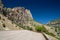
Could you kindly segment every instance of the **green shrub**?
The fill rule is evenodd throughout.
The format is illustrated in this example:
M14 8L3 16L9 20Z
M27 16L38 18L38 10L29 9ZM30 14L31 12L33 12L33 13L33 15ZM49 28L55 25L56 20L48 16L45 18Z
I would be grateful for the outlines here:
M47 31L44 26L36 26L35 29L37 32L46 32Z
M26 26L26 29L29 30L33 30L32 27Z
M55 28L55 32L57 32L57 28Z
M43 26L36 26L35 29L37 32L43 32L49 35L54 36L56 36L52 33L48 32L48 30L45 30L47 29Z
M49 32L47 34L52 36L56 36L52 33L49 33Z
M43 28L39 26L36 26L35 29L37 32L41 32Z
M56 38L59 40L60 40L60 36L59 39L58 37L54 37Z
M7 8L4 8L3 13L4 16L8 15L7 14Z
M25 29L25 25L24 27L23 24L20 23L16 25L18 25L18 26L24 29Z
M60 27L58 29L60 32Z

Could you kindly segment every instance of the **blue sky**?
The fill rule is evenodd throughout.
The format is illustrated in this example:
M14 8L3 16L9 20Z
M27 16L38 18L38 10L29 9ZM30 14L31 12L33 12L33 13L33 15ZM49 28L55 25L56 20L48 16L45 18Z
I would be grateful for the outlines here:
M43 24L45 24L52 20L60 18L60 0L3 0L3 5L4 3L5 7L11 7L9 8L18 7L24 7L30 10L31 10L31 12L33 16L34 19L39 22Z

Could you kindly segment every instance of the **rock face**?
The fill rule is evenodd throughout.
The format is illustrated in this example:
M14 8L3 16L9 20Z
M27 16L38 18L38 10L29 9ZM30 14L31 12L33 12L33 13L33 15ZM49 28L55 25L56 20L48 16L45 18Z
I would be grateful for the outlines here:
M32 27L32 25L29 23L34 20L33 19L30 10L26 9L24 7L15 7L15 8L3 8L3 5L2 3L1 0L0 0L0 15L2 15L2 19L4 15L4 20L5 18L8 19L5 22L7 22L9 19L11 22L10 23L12 22L13 23L19 26L25 28L25 27ZM9 24L9 23L6 23ZM15 27L13 26L13 27ZM6 18L7 17L7 18ZM1 21L1 20L0 20ZM1 22L2 23L2 22ZM3 29L2 30L3 30Z
M8 17L8 19L12 20L14 23L23 25L24 26L31 26L29 25L30 23L29 22L33 20L30 10L26 9L23 7L17 7L13 8L12 9L10 8L4 8L3 14Z
M13 23L11 22L13 21L8 20L8 18L0 14L0 30L20 30L20 27Z
M2 1L0 0L0 30L19 30L21 28L15 24L12 23L12 21L8 20L8 18L3 15L2 15L5 9L3 7Z
M6 16L8 20L12 21L12 23L14 23L20 27L24 28L25 29L31 29L29 30L34 29L34 26L40 25L38 22L34 21L31 13L30 10L27 9L23 7L19 7L9 8L5 8L7 7L3 8L3 6L1 0L0 1L1 6L0 4L0 6L1 10L0 11L1 11L0 14L5 16L5 18Z

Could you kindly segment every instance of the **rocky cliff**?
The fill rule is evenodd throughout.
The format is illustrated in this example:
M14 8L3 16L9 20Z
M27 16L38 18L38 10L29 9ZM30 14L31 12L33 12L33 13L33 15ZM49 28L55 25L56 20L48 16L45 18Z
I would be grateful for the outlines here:
M3 4L2 4L2 1L0 0L0 18L4 18L4 19L7 19L5 20L4 25L6 28L5 23L6 23L6 25L8 25L9 24L8 22L8 20L11 20L9 21L11 24L9 26L7 26L9 30L9 27L12 24L13 25L13 24L16 24L18 26L24 28L25 29L27 27L29 28L29 27L32 27L32 25L29 23L34 20L33 19L30 10L26 9L24 7L14 7L14 8L3 8ZM1 28L2 26L0 25L0 28L1 30L5 30ZM0 21L3 21L2 19L0 19ZM12 28L13 29L14 26L11 26ZM12 21L10 22L10 21ZM12 23L14 23L12 24ZM2 22L1 22L2 23ZM12 22L12 23L11 22Z
M21 28L17 25L13 23L11 22L13 21L8 20L8 18L3 15L0 14L0 30L19 30L23 28Z
M30 11L31 10L26 9L23 7L17 7L13 8L3 8L3 13L1 13L14 23L21 27L25 29L29 28L33 28L35 26L33 25L37 25L33 22L35 22L33 19L32 15ZM37 23L37 22L36 21L36 23Z
M26 9L23 7L17 7L13 8L12 9L10 8L6 8L3 10L3 14L8 17L8 19L12 20L14 23L23 25L24 26L28 26L30 21L32 21L33 20L30 10Z

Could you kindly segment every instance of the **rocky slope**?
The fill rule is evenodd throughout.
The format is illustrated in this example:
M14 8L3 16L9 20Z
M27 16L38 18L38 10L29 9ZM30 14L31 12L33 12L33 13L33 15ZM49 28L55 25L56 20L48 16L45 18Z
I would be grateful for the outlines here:
M14 23L23 25L24 26L29 26L31 24L29 22L33 20L32 16L30 12L30 10L26 9L23 7L17 7L13 8L12 9L10 8L6 8L3 10L3 14L9 18L7 19L9 19L14 22Z
M2 1L0 0L0 30L20 30L20 27L14 23L10 20L9 21L8 17L4 16L8 13L4 14L4 13L8 11L4 11L5 9L3 7Z
M60 38L60 19L58 19L50 21L47 25L51 27L52 30L54 30L53 34L57 35L55 36L59 38Z
M11 22L13 21L8 20L8 18L0 14L0 30L20 30L21 28L15 24L13 23Z

